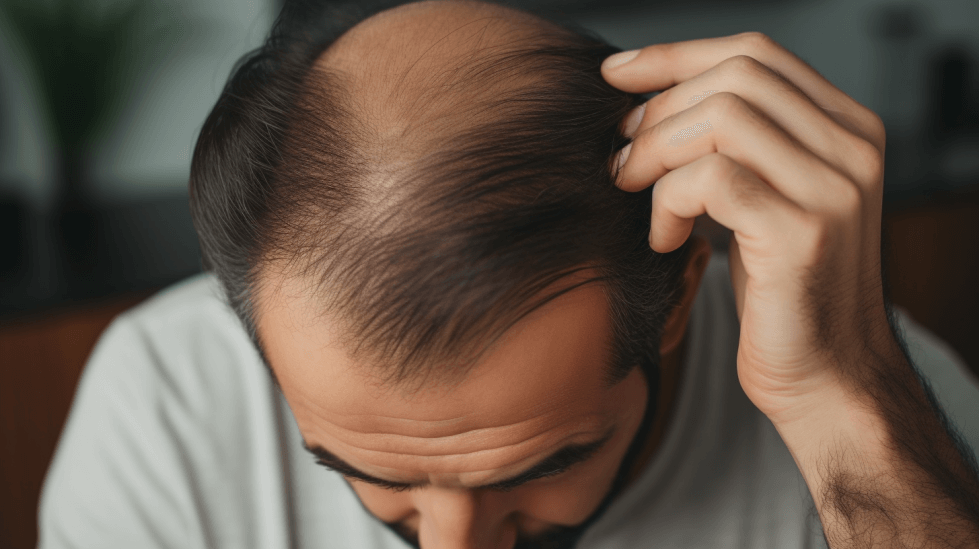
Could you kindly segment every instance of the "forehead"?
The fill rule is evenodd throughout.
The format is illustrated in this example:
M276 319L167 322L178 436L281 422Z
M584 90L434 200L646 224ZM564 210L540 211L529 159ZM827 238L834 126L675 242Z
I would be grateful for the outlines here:
M406 392L383 384L370 365L354 362L339 342L337 327L320 313L298 285L283 281L277 291L261 291L257 326L267 354L307 442L322 445L341 456L393 470L486 470L512 463L556 445L592 439L605 433L622 411L616 407L615 387L608 387L605 380L611 333L603 287L591 283L566 293L525 317L499 339L461 382L449 384L431 383L418 391Z

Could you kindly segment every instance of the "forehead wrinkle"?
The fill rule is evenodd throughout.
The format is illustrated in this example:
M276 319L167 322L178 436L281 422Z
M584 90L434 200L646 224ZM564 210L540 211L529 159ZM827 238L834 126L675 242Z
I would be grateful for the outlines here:
M442 418L432 419L378 414L372 411L364 413L350 412L339 409L332 409L325 404L321 405L312 399L303 398L303 400L323 414L327 414L336 418L332 423L352 431L378 432L376 423L380 422L395 429L401 426L417 429L422 434L414 435L429 438L439 438L473 430L472 426L454 427L467 422L474 424L487 420L470 411L464 415L451 418ZM525 407L521 407L520 414L513 412L511 416L524 418L514 422L503 418L493 418L496 422L505 422L497 427L510 427L531 422L545 422L549 417L560 416L566 412L568 401L573 395L551 395L544 401ZM458 401L444 404L450 406L458 405Z
M303 409L318 423L332 426L353 433L401 433L423 438L443 438L460 434L477 429L497 429L518 427L525 431L546 424L559 424L566 420L569 402L576 402L582 405L578 409L580 418L607 416L609 403L600 398L604 393L588 395L572 388L544 391L528 405L504 410L493 408L482 414L475 413L471 403L452 397L451 392L437 409L439 414L456 409L454 417L407 417L403 415L387 415L394 412L378 413L378 408L369 403L377 400L389 402L400 397L392 395L357 400L363 404L351 410L349 401L339 401L314 392L307 391L301 384L294 390L289 390L287 395L293 407ZM478 382L481 373L476 371L468 381L472 383ZM362 375L355 367L346 372L358 377ZM406 413L419 407L409 405ZM489 427L481 426L490 422L497 423Z
M381 450L399 450L404 448L405 444L420 440L432 447L434 452L444 452L447 447L462 445L463 450L481 445L498 433L503 433L502 439L509 444L525 440L539 433L574 427L578 433L591 428L598 429L609 424L608 411L604 407L588 409L570 418L566 413L567 408L556 403L544 412L529 416L521 415L503 425L483 426L466 425L466 419L435 420L434 424L429 421L387 416L382 424L378 425L377 416L372 414L352 414L327 410L325 406L303 395L299 398L310 413L302 416L312 418L307 421L310 434L321 432L333 438L355 444L365 444L369 447ZM343 420L352 416L365 419L351 423ZM466 418L475 423L476 418Z
M416 474L423 476L450 474L498 473L530 465L560 448L588 435L599 436L610 432L610 425L603 429L585 430L561 436L548 437L548 433L541 433L526 440L509 445L466 452L436 455L405 453L403 447L395 452L367 449L338 440L339 445L360 458L356 464L344 459L351 465L371 475L372 471L382 471L386 473L377 476L392 478L396 481L403 481L403 473ZM523 449L543 438L551 438L529 452ZM334 449L326 449L343 459ZM366 468L360 463L360 459L370 465ZM517 457L513 454L524 454Z
M420 456L454 455L469 454L489 445L499 448L512 447L555 432L567 431L572 426L573 433L569 436L600 430L608 421L596 415L590 417L586 416L573 422L568 422L542 429L531 426L514 431L514 426L532 422L538 423L533 419L504 426L473 429L446 436L416 436L397 433L359 432L341 428L337 429L322 429L337 440L349 445L365 450L381 452L403 452L408 446L421 445L425 449L414 454Z

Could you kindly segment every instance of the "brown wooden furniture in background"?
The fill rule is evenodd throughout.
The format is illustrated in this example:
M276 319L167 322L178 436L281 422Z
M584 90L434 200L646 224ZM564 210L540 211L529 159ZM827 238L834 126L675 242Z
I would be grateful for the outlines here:
M139 302L145 295L120 297L112 300L53 311L35 317L4 321L0 326L0 453L0 549L29 549L36 545L36 523L37 505L42 482L68 412L82 368L100 333L117 314Z
M0 505L0 549L30 549L36 545L36 511L40 487L68 411L80 371L99 334L114 316L138 302L144 296L128 296L98 304L71 308L4 324L0 329ZM890 209L885 216L885 233L889 236L886 256L893 301L907 309L914 318L950 343L979 377L979 282L979 195L934 201L927 204Z
M953 195L933 200L921 205L908 205L887 210L884 218L885 244L885 257L892 301L908 310L912 317L951 345L979 379L979 192L968 195Z

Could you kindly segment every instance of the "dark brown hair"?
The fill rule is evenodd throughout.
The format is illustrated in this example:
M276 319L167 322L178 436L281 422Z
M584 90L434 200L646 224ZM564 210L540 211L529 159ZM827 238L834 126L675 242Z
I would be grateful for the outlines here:
M202 129L193 157L190 184L192 209L206 268L218 274L233 307L256 342L254 299L264 269L275 263L313 283L322 308L343 318L353 354L369 358L393 382L463 374L492 342L523 316L563 292L546 292L571 273L586 272L606 290L614 335L608 379L616 382L640 364L648 375L656 375L662 327L679 294L687 247L668 254L657 254L648 247L650 192L628 193L615 188L612 156L628 142L619 130L621 119L643 99L614 89L601 79L600 64L617 49L579 30L544 22L535 37L485 51L445 70L415 102L427 106L415 113L417 130L409 158L397 164L390 162L373 129L357 108L348 76L316 63L341 34L366 16L337 11L322 2L288 1L265 45L240 62ZM453 116L451 124L429 122Z

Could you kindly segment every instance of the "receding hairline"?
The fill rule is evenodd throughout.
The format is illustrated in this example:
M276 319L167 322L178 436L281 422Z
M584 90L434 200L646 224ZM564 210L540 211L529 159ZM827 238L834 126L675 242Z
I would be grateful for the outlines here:
M254 301L255 342L263 361L278 385L273 365L268 359L260 328L271 307L280 309L296 307L300 301L317 312L305 318L322 329L337 348L347 355L347 359L372 383L379 381L385 385L396 388L407 394L432 387L444 389L453 387L465 381L482 360L508 341L529 322L535 322L544 314L548 314L557 303L576 298L584 292L600 292L605 304L604 311L609 330L602 344L608 360L613 360L614 338L612 331L612 304L605 278L597 268L584 267L562 277L529 300L534 306L528 309L518 318L511 320L504 330L489 339L474 342L468 353L454 358L455 365L464 368L446 368L442 365L433 365L420 375L403 380L391 380L385 373L391 365L383 363L385 357L375 355L368 349L366 353L350 353L355 349L357 341L347 317L326 311L319 307L322 288L308 280L281 269L266 271L255 290ZM609 379L608 387L615 385L618 380ZM292 311L303 316L301 306ZM293 315L292 320L301 320ZM607 368L612 364L602 364Z

